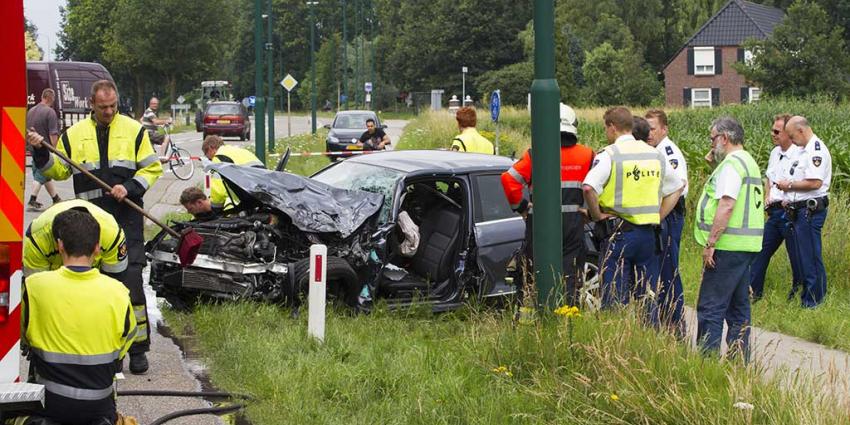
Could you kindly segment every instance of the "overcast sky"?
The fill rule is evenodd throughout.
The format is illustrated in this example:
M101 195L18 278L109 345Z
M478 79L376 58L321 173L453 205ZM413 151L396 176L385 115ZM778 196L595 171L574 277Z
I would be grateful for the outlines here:
M60 18L59 7L66 5L66 0L24 0L24 12L26 17L38 27L38 36L37 43L45 53L45 60L52 60L54 56L53 51L56 46L58 38L57 34L60 29Z

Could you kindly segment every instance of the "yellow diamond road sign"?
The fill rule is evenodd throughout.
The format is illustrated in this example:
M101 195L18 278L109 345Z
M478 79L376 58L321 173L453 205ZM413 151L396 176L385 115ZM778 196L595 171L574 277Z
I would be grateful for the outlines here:
M295 88L298 83L298 81L293 77L289 74L287 74L283 80L281 80L280 84L288 91L290 91Z

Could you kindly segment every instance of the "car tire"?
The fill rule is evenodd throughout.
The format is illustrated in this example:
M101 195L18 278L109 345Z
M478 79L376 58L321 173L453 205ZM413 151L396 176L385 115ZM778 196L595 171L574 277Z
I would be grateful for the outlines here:
M240 134L239 139L240 141L244 141L246 140L246 136L245 133L241 133L243 134Z
M327 259L327 270L326 274L327 282L327 296L340 300L348 306L353 307L357 305L357 298L360 289L359 280L357 274L347 261L341 258L329 256ZM297 295L299 299L306 299L308 290L310 267L310 258L305 258L293 264L292 271L294 274L296 286L299 292Z
M251 140L251 134L250 130L249 130L246 135L245 140Z

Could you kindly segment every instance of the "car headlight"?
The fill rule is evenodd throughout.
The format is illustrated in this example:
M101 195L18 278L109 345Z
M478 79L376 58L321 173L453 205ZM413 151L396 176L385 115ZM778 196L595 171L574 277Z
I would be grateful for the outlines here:
M336 137L332 136L328 136L328 141L334 143L338 143L339 141L340 140Z

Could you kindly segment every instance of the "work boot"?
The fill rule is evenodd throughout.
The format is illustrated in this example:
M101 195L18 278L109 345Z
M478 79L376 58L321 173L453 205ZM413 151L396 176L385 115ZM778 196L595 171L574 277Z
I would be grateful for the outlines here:
M52 199L52 204L54 205L62 201L62 200L57 193Z
M37 201L35 197L31 197L27 205L27 210L30 211L40 211L43 209L43 205Z
M135 354L130 354L129 368L131 373L137 375L141 375L146 374L149 368L149 364L145 353L139 353Z

